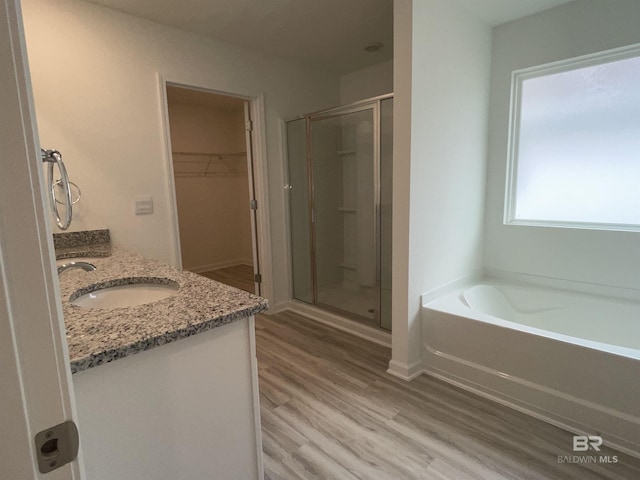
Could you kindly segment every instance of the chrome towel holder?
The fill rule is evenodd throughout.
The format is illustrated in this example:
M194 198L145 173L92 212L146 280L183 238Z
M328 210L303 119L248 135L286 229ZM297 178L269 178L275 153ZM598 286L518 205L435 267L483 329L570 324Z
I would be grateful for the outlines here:
M81 193L79 188L69 180L65 165L62 160L62 156L60 152L56 150L49 150L41 149L41 157L43 162L47 164L47 188L49 192L50 200L52 211L56 219L57 226L62 230L66 230L71 223L72 217L72 205L78 202ZM56 197L56 187L61 187L63 194L63 201L58 201ZM78 194L77 199L73 201L71 189L72 184L78 189ZM54 165L56 165L60 173L60 179L54 181ZM64 219L61 218L58 207L58 203L65 206Z

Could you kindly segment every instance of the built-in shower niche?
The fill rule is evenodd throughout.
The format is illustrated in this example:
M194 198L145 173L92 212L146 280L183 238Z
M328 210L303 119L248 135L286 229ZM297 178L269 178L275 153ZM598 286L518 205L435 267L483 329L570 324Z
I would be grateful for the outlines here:
M390 304L383 307L382 302L390 302L390 295L381 294L382 283L390 290L390 281L382 281L382 272L390 271L390 265L382 268L382 251L391 249L384 242L390 239L390 222L381 220L381 197L391 198L389 193L382 194L380 186L391 187L390 177L381 181L381 171L390 176L391 150L381 148L381 101L386 102L385 112L392 104L392 98L374 100L311 115L287 123L290 222L293 283L293 297L377 327L390 328ZM385 115L385 128L391 130L391 116ZM383 162L388 162L390 167L380 168ZM389 232L382 234L382 227L389 228ZM384 255L385 260L390 262L390 255ZM387 158L382 158L381 153L384 149Z

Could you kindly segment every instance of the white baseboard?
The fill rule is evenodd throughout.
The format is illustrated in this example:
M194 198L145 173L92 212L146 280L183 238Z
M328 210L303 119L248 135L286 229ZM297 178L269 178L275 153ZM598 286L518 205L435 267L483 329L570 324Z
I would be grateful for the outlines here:
M410 381L424 373L424 368L421 360L415 363L410 366L402 362L397 361L392 359L389 363L389 367L387 373L402 379L406 381Z
M190 271L196 273L201 273L222 268L240 265L252 265L252 262L245 259L236 259L234 260L227 260L219 262L204 265L188 267L183 267L184 270Z
M268 309L264 312L263 313L268 315L280 313L286 310L290 309L290 302L288 301L283 301L285 302L280 302L272 306L270 305Z
M387 347L391 348L391 333L380 329L374 328L321 309L295 300L291 300L288 305L288 309L306 317L319 322L347 332L375 343Z

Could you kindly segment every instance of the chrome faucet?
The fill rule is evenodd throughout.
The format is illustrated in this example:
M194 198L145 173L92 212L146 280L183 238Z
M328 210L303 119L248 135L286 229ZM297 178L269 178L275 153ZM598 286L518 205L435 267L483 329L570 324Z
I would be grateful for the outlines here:
M95 265L83 261L75 262L71 261L73 262L66 263L57 267L57 271L58 275L59 275L65 271L70 269L77 268L81 269L85 271L92 271L96 270Z

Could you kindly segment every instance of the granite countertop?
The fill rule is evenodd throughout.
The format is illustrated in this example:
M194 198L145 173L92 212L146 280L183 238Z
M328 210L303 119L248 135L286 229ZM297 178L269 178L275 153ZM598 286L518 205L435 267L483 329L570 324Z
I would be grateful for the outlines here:
M178 270L170 266L125 250L113 248L109 244L110 257L90 259L97 269L88 273L76 268L62 273L59 278L72 374L77 372L211 329L260 312L268 308L267 300L249 293L214 281L190 272ZM70 299L101 287L129 283L140 276L156 283L179 284L177 293L156 302L130 307L107 309L85 308L72 304ZM88 245L83 252L88 256L102 256L100 251Z
M83 256L98 257L107 257L111 256L111 250L110 233L108 229L103 229L99 230L94 230L73 232L69 232L54 234L53 238L56 255L56 260L72 258Z

